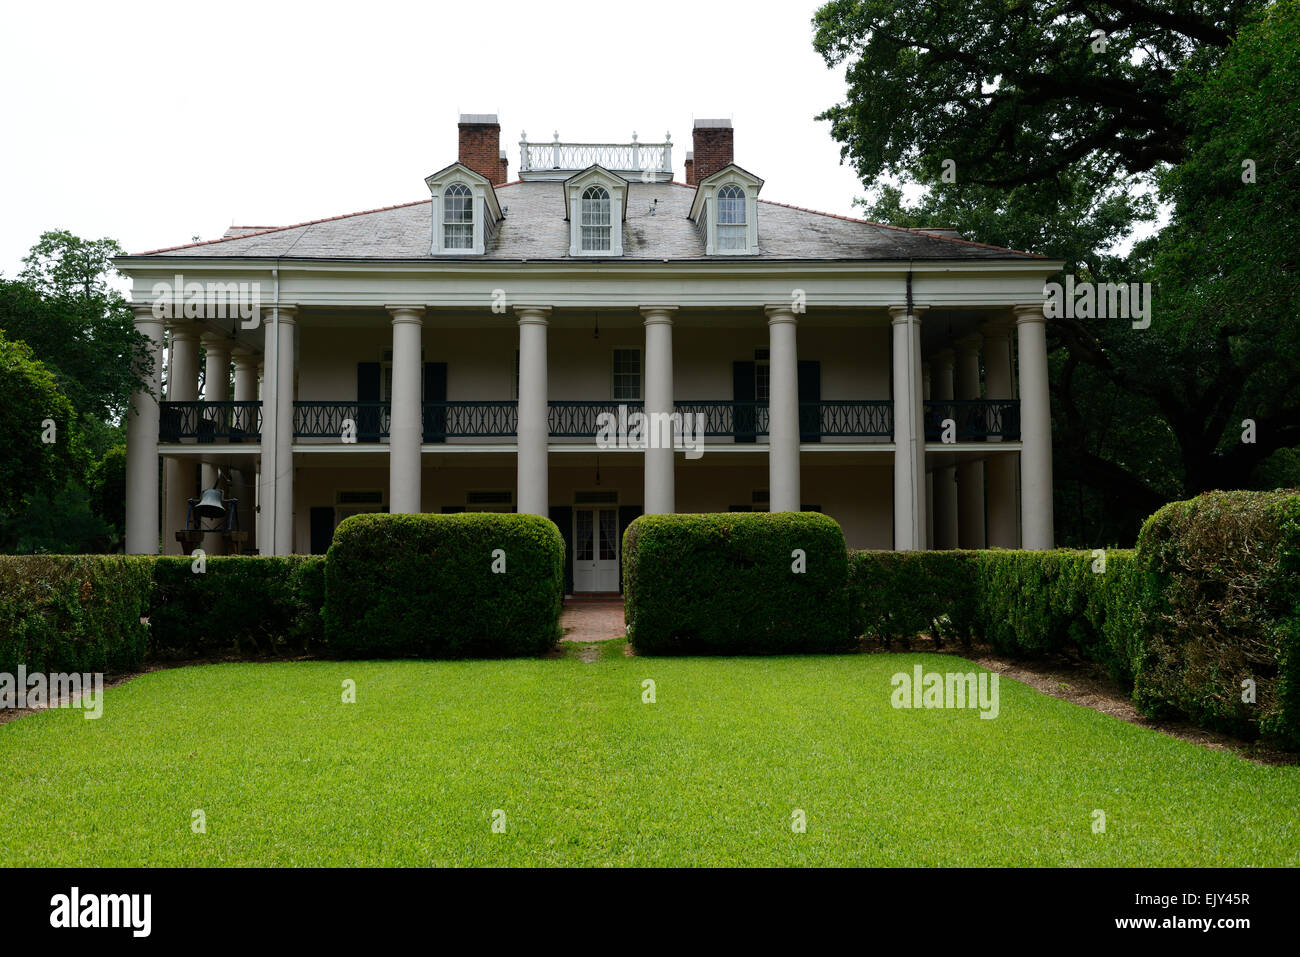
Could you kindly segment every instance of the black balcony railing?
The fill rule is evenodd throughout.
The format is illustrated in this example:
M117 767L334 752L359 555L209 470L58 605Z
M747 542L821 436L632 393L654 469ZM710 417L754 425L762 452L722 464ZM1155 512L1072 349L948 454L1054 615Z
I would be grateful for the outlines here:
M517 401L436 401L423 403L423 419L424 441L432 443L444 441L447 437L508 437L517 435Z
M262 420L260 400L247 401L164 401L160 403L159 442L176 443L192 439L202 444L220 440L229 442L256 441L260 436Z
M799 406L801 442L818 441L821 436L849 437L893 437L893 402L888 400L824 400L815 402L801 402Z
M955 426L956 441L984 441L991 437L998 437L1004 440L1018 440L1020 436L1020 409L1018 399L982 400L930 400L925 402L925 434L927 442L938 442L942 440L945 419L952 419Z
M391 416L390 403L375 401L336 402L332 401L295 401L294 406L294 438L333 438L342 440L345 434L355 436L357 443L372 443L388 436Z
M548 402L549 435L556 437L595 437L600 426L600 416L605 413L612 415L617 422L621 406L629 417L634 412L644 412L643 402L593 401L576 401L563 400Z

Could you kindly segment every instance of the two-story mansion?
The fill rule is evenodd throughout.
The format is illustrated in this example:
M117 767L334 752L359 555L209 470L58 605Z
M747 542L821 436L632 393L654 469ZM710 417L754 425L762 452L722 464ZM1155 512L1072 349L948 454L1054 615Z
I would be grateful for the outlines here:
M187 503L212 486L237 501L243 535L207 534L201 541L209 555L234 547L269 554L324 551L341 519L360 511L517 510L551 517L568 543L572 589L617 590L620 532L639 513L820 509L841 523L850 546L901 549L1052 545L1052 483L1043 286L1060 262L965 240L949 229L905 230L767 201L760 176L734 162L730 121L696 120L683 182L673 181L672 141L609 144L521 141L518 179L509 181L496 116L460 117L459 160L425 178L430 195L418 202L285 226L231 228L223 238L119 258L117 265L132 281L137 326L167 358L166 396L136 395L129 425L127 550L136 553L188 551ZM612 442L600 424L636 422L639 413L682 416L687 449L633 432ZM257 309L232 309L234 293Z

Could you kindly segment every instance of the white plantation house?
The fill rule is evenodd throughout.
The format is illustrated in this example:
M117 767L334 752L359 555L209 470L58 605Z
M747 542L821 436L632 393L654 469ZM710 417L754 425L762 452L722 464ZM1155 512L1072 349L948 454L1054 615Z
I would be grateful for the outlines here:
M521 141L518 178L510 182L496 116L461 116L459 160L425 178L429 194L417 202L288 226L232 228L220 239L123 257L116 262L133 284L136 324L169 359L165 396L136 395L128 436L127 550L135 553L242 550L270 554L324 551L338 522L353 513L515 510L550 516L567 540L571 591L616 592L621 530L643 513L816 509L839 521L851 546L877 548L1052 547L1052 480L1043 287L1060 262L965 240L948 229L908 231L765 200L760 157L737 166L729 121L696 120L683 183L672 180L672 143L577 144ZM240 503L226 532L186 532L189 502L214 486ZM677 449L641 421L654 413L676 417Z

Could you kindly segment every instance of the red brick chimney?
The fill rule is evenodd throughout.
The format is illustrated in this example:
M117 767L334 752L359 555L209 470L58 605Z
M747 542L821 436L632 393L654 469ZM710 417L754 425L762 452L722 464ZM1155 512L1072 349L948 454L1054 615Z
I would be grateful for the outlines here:
M505 166L500 148L500 125L496 114L461 114L458 125L459 135L459 162L487 178L494 185L500 185L505 182Z
M687 151L685 162L685 183L692 186L695 185L694 179L693 160L693 151Z
M729 119L695 119L693 133L693 168L688 174L688 184L695 185L734 161L734 131Z

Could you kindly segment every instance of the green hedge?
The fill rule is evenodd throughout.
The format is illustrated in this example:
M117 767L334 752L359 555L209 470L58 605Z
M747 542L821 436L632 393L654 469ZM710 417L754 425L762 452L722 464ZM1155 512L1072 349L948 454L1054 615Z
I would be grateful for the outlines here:
M977 583L979 552L954 550L922 552L855 550L849 554L848 580L853 634L885 641L907 641L923 633L939 639L970 640L978 597Z
M346 657L497 657L541 654L553 648L560 635L559 619L563 594L564 544L556 525L544 517L522 514L466 513L451 515L410 515L364 514L341 522L327 556L324 618L329 652ZM498 549L504 554L504 574L492 571Z
M641 654L752 654L822 652L847 648L852 642L846 589L847 557L842 530L833 520L821 514L789 512L657 515L639 517L625 532L623 547L625 614L629 639ZM806 571L794 573L796 548L804 550Z
M153 559L153 592L149 607L151 653L163 658L191 658L221 655L260 656L321 651L323 647L324 629L321 614L324 597L324 556L231 556L207 558L202 573L196 572L190 557L160 557Z
M146 611L150 585L150 560L146 558L84 555L39 555L31 556L0 556L0 672L13 674L21 664L30 672L123 672L139 669L146 651L147 629L141 620Z
M1147 621L1148 638L1137 654L1134 698L1140 709L1152 715L1182 712L1199 724L1240 734L1260 732L1294 745L1300 745L1300 494L1293 491L1269 492L1216 492L1166 506L1149 517L1139 535L1138 554L1154 584ZM1255 702L1242 701L1244 679L1255 681Z

